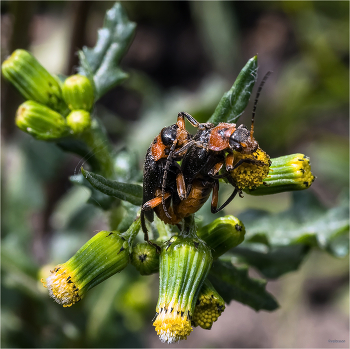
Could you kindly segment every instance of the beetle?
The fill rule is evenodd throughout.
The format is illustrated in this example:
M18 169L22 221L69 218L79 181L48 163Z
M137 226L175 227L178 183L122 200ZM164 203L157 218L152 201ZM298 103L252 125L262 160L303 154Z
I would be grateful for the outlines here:
M144 164L143 189L143 203L141 211L141 223L144 234L145 241L154 246L159 250L159 246L149 241L147 229L145 223L145 217L152 222L154 218L153 210L143 210L144 204L153 199L157 196L157 200L161 203L166 216L169 216L165 205L164 194L166 190L176 191L180 200L185 199L187 194L183 175L177 161L181 160L187 148L185 146L191 143L192 135L185 129L185 118L195 127L199 127L199 123L189 114L185 112L179 112L177 119L177 123L167 127L164 127L158 135L154 139L146 153ZM156 189L161 189L161 195L156 195ZM182 148L182 151L175 155L175 150Z
M142 212L155 212L160 219L168 224L178 225L183 219L198 211L207 200L213 190L212 205L212 212L217 212L222 209L235 197L239 190L235 190L228 200L218 210L217 206L218 202L219 181L215 177L216 171L208 172L219 162L224 160L224 152L214 152L208 158L208 153L205 145L208 141L214 124L207 123L203 124L199 124L197 134L185 146L174 153L173 159L176 159L179 154L184 154L182 160L181 168L179 168L172 162L168 170L166 185L156 188L154 197L147 201L145 199L142 208ZM187 187L187 193L180 194L177 182L174 178L179 175L177 174L181 172ZM164 197L165 207L161 204ZM202 171L195 171L199 167ZM204 161L204 166L201 165Z
M143 230L148 240L148 236L143 215L149 215L153 217L153 211L164 223L177 225L185 218L198 211L208 199L212 191L211 213L217 213L232 201L239 192L240 197L242 192L236 185L232 172L245 162L256 164L258 166L265 166L266 164L254 158L254 156L240 159L237 163L234 163L235 158L234 154L253 154L259 147L258 142L253 138L254 128L254 120L257 101L262 87L270 72L264 78L259 88L253 109L252 122L250 131L243 125L237 126L233 123L220 123L216 126L211 123L204 123L200 124L188 114L186 116L191 123L198 128L197 133L179 149L175 150L173 145L165 164L156 168L163 172L162 186L159 182L153 182L152 195L144 198L141 217ZM234 186L234 190L228 199L218 209L219 178L226 178ZM225 173L221 175L218 174L225 163ZM175 161L182 159L181 169ZM162 176L158 174L158 179Z

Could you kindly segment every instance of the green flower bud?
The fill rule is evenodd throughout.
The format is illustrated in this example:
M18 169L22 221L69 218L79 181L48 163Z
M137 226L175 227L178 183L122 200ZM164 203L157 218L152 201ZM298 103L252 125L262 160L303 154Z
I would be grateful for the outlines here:
M245 190L248 194L255 195L266 195L289 191L302 190L309 188L315 179L315 176L311 173L310 159L303 154L297 153L272 159L272 162L268 176L264 180L264 184L253 190Z
M91 127L91 118L90 113L84 110L76 110L76 111L69 112L71 113L67 116L67 124L72 130L74 134L78 134Z
M67 126L66 119L62 115L43 105L33 101L27 101L18 108L16 115L16 125L23 131L28 133L37 139L42 140L55 140L69 135L69 129Z
M60 84L30 53L24 50L18 49L6 60L2 63L2 73L5 78L14 85L16 89L20 92L25 99L32 100L47 106L56 111L62 113L66 113L67 107L62 99Z
M150 275L159 272L159 255L154 247L149 245L146 241L143 243L138 243L133 249L131 255L131 262L140 273L142 275Z
M225 302L215 289L208 279L206 279L201 289L196 305L193 316L192 323L195 327L199 326L205 329L211 329L212 325L218 318L221 315L225 308Z
M159 288L159 297L156 310L157 311L156 318L153 324L162 342L173 343L186 338L192 332L191 322L199 292L212 264L212 258L210 250L203 241L197 238L189 237L173 236L162 249L160 256L160 266L159 275L160 279Z
M64 307L68 307L76 303L82 299L88 290L99 284L111 276L123 270L127 265L129 261L129 257L128 244L127 240L115 231L102 231L98 233L79 249L75 255L65 263L58 265L51 271L51 275L42 283L47 287L50 295L55 301Z
M72 110L83 110L90 111L93 105L94 101L94 89L92 84L88 78L82 75L74 75L67 78L64 82L62 87L62 91L63 97L68 106Z
M212 255L214 259L218 258L218 257L227 252L227 251L243 242L245 234L245 228L242 222L237 218L231 215L221 217L214 220L214 221L198 230L197 233L198 237L205 241L212 250Z

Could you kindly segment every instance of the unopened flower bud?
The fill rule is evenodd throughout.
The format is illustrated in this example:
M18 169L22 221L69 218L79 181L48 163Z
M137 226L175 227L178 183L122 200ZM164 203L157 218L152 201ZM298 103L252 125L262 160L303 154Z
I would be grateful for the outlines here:
M67 124L72 130L74 134L78 134L91 127L91 118L90 113L84 110L77 110L70 112L66 120L67 120Z
M156 310L156 318L153 324L158 335L162 342L170 343L174 343L187 338L192 331L191 322L200 290L212 264L212 259L210 248L201 240L196 237L187 237L173 236L162 249L160 256L160 264L159 275L160 279L159 288L159 297Z
M98 233L79 249L75 255L65 263L58 265L51 271L51 275L42 283L47 287L50 295L55 301L64 307L68 307L76 303L82 299L88 290L99 284L111 276L123 270L127 265L129 261L129 246L127 240L116 231L102 231Z
M63 116L51 109L43 105L33 101L27 101L18 108L16 115L16 125L23 131L40 140L56 140L69 135L69 129L67 126L66 120Z
M88 78L82 75L74 75L67 78L64 82L62 88L63 97L68 106L72 110L83 110L90 111L93 105L94 101L94 89L92 84Z
M138 243L133 249L131 255L131 262L140 273L142 275L150 275L159 272L159 255L154 247L149 245L146 241L143 243Z
M12 83L25 99L32 100L47 106L56 111L63 113L68 109L63 100L59 83L30 53L22 49L18 49L6 60L2 63L2 73L6 80Z
M243 160L251 160L254 162L243 162L234 170L230 172L230 174L234 182L236 187L240 189L252 189L257 187L261 185L267 176L269 172L269 168L271 163L270 158L260 147L256 151L251 154L244 154L239 152L235 152L234 155L235 160L233 164L234 165Z
M212 250L212 255L214 259L218 258L220 256L238 245L243 242L245 234L245 228L242 222L237 218L231 215L221 217L214 220L214 221L198 230L197 233L198 237L205 241Z
M208 279L206 279L201 289L196 305L193 316L192 323L195 327L199 326L205 329L211 329L213 324L223 312L225 308L225 302L215 289Z
M310 159L303 154L297 153L272 159L272 162L268 176L264 179L264 183L254 190L245 190L248 194L255 195L266 195L289 191L302 190L309 188L315 179L315 176L311 173Z

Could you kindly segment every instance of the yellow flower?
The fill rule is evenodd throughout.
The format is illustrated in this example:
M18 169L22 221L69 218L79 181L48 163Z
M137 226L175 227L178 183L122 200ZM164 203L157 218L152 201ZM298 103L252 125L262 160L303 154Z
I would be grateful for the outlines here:
M207 279L201 288L200 294L198 298L194 313L192 322L195 326L199 326L205 329L211 329L213 324L223 312L225 308L225 303L223 299L217 292L211 283Z
M266 178L269 172L269 168L271 163L270 158L260 147L256 151L251 154L244 154L237 152L234 153L235 160L233 165L236 165L239 161L244 160L249 160L258 161L258 163L254 163L244 162L238 166L235 170L231 171L230 173L236 185L240 189L253 189L263 184L264 179Z

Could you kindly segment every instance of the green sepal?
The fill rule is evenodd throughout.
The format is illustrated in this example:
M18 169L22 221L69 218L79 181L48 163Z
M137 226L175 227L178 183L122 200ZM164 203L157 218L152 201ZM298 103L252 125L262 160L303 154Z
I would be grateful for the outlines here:
M254 279L249 277L247 267L236 267L231 263L218 260L213 263L213 265L208 277L217 291L228 304L233 300L235 300L249 306L257 311L262 310L272 311L277 309L279 306L275 298L265 289L266 281L262 279Z
M20 49L14 51L10 57L2 63L2 73L6 80L12 83L25 99L34 101L44 105L56 111L65 115L68 109L62 98L61 88L59 83L36 59L36 58L27 51Z
M64 99L70 110L83 110L90 111L93 105L94 101L94 87L90 81L87 77L82 75L77 74L67 78L64 82L62 86L62 94Z
M16 125L23 131L29 134L39 140L43 140L47 141L60 139L70 135L70 130L67 125L66 120L62 115L47 107L34 101L27 101L20 105L16 114Z
M95 48L90 48L84 47L82 51L79 51L79 56L80 62L79 73L86 76L94 81L96 92L96 100L113 87L126 79L129 76L119 68L120 61L130 45L134 35L136 23L130 22L121 4L117 2L106 14L104 22L103 28L98 31L98 38Z
M123 183L107 179L100 175L85 170L81 168L82 173L84 176L94 188L109 196L115 197L129 202L139 207L142 203L142 197L143 193L142 186L137 184Z
M241 71L230 90L223 95L213 114L207 121L216 124L223 122L236 123L247 106L255 83L257 78L258 62L257 56L253 56L247 63Z
M134 246L132 250L131 257L131 264L138 270L141 275L150 275L159 272L159 255L154 247L148 244L147 242L142 242L144 243L139 243Z
M245 233L245 228L242 222L237 218L231 215L226 216L222 217L216 219L211 223L199 229L197 232L198 237L205 241L212 250L212 255L214 259L218 258L220 256L238 245L243 242Z
M298 153L271 159L271 165L269 171L268 177L264 179L264 184L255 189L244 189L245 192L251 195L269 195L289 191L304 190L309 188L315 179L315 176L312 174L310 164L310 159L303 154Z

